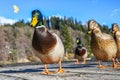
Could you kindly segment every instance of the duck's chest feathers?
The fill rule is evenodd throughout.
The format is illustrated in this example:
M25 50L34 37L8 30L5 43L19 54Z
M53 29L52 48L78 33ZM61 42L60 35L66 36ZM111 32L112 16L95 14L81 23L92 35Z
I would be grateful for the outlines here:
M92 49L96 50L100 50L104 49L105 44L106 46L107 41L107 37L103 36L106 34L101 34L103 33L99 34L93 34L91 37L91 43Z
M115 41L119 42L120 44L120 32L117 32L114 36Z
M86 53L86 49L82 47L78 46L77 45L75 52L77 55L82 56Z
M116 33L115 35L114 33L114 38L116 42L119 53L120 51L120 33Z
M100 39L99 41L98 38L95 34L92 34L91 37L91 48L94 47L95 48L94 46L98 46L96 47L97 49L99 45L98 43L100 43Z
M49 32L44 30L38 29L37 28L34 32L32 43L33 48L42 54L47 54L53 49L54 49L55 46L57 42L56 37L52 35L53 34Z

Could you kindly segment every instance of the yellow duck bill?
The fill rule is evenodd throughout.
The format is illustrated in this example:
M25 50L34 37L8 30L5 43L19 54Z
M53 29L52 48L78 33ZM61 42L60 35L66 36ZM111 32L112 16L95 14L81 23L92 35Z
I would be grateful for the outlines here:
M88 31L87 34L91 34L92 31Z
M32 20L30 25L33 27L35 27L38 22L37 18L35 17L36 16L32 17Z

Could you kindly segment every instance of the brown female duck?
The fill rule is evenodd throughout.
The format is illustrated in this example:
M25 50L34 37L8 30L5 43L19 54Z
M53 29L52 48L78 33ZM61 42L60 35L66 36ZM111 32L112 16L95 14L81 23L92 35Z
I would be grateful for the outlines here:
M86 64L87 53L87 49L81 44L81 40L79 36L76 40L77 46L75 50L75 56L76 60L75 64L79 64L79 60L82 60L82 64Z
M104 33L102 33L97 22L94 20L89 20L88 23L88 33L91 33L91 49L94 55L98 61L98 68L102 68L105 66L102 66L100 61L111 61L112 59L113 65L111 65L115 68L116 67L114 59L116 57L117 47L114 39L111 35Z
M119 27L117 23L113 23L115 24L112 24L112 30L113 36L115 40L117 45L117 49L116 58L120 58L120 32ZM117 63L120 63L118 60L119 59L116 59Z
M34 10L32 13L32 15L31 26L35 28L33 37L32 41L32 45L35 51L35 53L40 59L44 65L45 70L43 70L45 71L41 73L44 74L52 74L50 73L52 72L48 71L47 66L47 64L59 63L59 68L57 72L61 73L65 71L62 69L61 62L64 55L64 47L62 43L62 42L58 36L54 33L49 32L47 28L44 26L43 21L43 17L40 11L38 10Z

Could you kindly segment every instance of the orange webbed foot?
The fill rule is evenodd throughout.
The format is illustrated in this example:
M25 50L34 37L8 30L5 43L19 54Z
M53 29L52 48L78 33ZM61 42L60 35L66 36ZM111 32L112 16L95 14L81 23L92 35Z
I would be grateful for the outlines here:
M98 64L98 68L107 68L107 66L99 65Z
M64 73L64 70L63 69L59 69L55 72L58 73Z
M41 74L52 74L50 71L46 70L40 73Z
M65 71L62 69L61 58L59 61L59 67L57 71L55 72L59 73L63 73Z
M120 64L120 62L116 62L115 64L118 64L116 65Z
M79 62L75 62L75 64L81 64Z
M76 64L80 64L78 58L75 63Z
M83 61L82 64L86 64L86 61Z
M120 68L120 66L119 66L116 64L112 65L113 68Z
M44 66L45 70L39 74L53 74L47 69L47 65L45 63Z

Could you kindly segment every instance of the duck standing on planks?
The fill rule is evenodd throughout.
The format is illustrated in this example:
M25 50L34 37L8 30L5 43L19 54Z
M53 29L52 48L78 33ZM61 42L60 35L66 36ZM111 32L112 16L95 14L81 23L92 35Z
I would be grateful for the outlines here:
M117 47L114 39L111 35L104 33L100 30L99 24L94 20L89 20L88 23L88 34L91 34L91 46L90 44L91 48L91 49L94 55L98 61L98 68L103 68L106 66L101 65L101 61L111 61L112 59L112 67L116 68L117 67L115 63L116 54L117 50Z
M116 58L117 64L120 64L120 61L119 63L118 58L120 58L120 32L119 27L117 23L113 23L112 26L112 33L117 45L117 49Z
M45 70L42 72L40 73L43 74L51 74L51 73L47 68L47 64L59 63L59 70L58 68L57 73L62 73L65 71L62 68L61 62L64 55L64 47L62 42L60 38L54 33L50 33L46 27L44 26L42 13L38 10L34 10L33 12L32 10L32 15L31 26L35 28L32 41L32 45L34 49L36 55L37 55L44 65Z
M75 56L76 60L75 64L79 64L79 60L82 60L82 64L86 64L87 53L87 49L84 47L83 46L81 42L81 38L79 37L77 37L76 40L77 46L75 50Z

